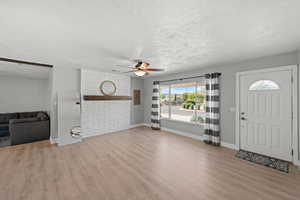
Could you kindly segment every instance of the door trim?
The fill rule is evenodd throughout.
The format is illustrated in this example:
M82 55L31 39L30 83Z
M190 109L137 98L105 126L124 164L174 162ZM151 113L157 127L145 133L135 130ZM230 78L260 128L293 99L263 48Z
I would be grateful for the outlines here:
M300 161L298 155L299 151L298 146L299 139L298 134L298 65L288 65L290 66L286 66L270 68L255 70L241 72L237 72L236 75L236 111L235 132L235 144L237 149L239 150L240 148L240 126L239 122L240 118L240 78L242 75L246 75L255 73L264 72L268 72L288 70L291 71L293 81L292 86L292 109L293 113L292 126L292 143L293 155L292 162L297 165L298 164L299 166Z

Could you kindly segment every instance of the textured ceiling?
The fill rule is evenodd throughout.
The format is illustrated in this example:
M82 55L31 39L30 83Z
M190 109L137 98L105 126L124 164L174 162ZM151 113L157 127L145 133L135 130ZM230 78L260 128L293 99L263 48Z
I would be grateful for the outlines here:
M166 73L184 71L226 62L236 62L248 59L298 50L300 46L300 0L294 0L150 0L93 0L85 1L63 0L28 0L24 1L10 0L0 0L0 57L7 57L51 64L58 66L94 68L105 71L118 70L126 71L126 68L116 66L132 64L125 59L146 59L152 66L166 69Z

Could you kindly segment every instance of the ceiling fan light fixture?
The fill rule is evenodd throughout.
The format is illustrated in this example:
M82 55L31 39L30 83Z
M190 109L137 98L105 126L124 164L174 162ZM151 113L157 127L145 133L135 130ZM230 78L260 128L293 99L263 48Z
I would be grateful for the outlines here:
M146 73L146 71L139 70L135 70L137 71L134 71L135 75L140 76L144 76Z
M140 66L140 68L145 69L147 68L149 64L147 63L142 63Z

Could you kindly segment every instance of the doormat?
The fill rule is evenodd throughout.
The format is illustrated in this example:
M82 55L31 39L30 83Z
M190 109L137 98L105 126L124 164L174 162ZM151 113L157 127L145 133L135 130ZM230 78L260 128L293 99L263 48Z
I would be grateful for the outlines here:
M289 171L289 162L271 157L255 153L243 150L239 150L235 156L240 159L246 160L251 162L275 169L288 173Z

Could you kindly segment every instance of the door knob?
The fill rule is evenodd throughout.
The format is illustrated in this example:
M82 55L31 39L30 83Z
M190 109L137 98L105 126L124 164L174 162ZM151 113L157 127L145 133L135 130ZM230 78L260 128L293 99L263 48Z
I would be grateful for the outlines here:
M241 117L241 120L246 120L246 118L245 117Z

